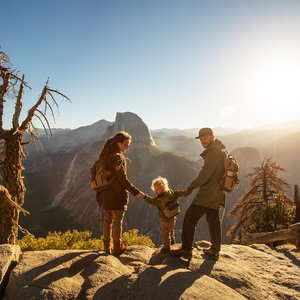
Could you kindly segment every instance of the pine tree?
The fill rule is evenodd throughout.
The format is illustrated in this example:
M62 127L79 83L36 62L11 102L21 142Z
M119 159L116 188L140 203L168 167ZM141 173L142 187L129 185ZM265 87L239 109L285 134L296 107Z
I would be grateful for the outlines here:
M285 170L270 158L269 158L262 161L259 166L254 168L254 172L247 175L251 183L249 190L241 197L237 203L229 213L232 216L236 216L235 221L227 233L228 236L234 237L239 230L240 234L242 240L244 231L253 232L259 232L272 231L284 228L286 228L292 220L292 202L286 194L286 191L289 185L285 180L279 177L278 173Z

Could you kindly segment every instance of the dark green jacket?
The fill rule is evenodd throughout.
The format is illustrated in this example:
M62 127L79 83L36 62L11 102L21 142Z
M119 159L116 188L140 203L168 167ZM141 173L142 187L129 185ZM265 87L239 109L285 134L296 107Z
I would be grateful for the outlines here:
M204 160L204 164L197 177L194 181L190 184L189 189L194 189L199 188L199 189L192 203L196 205L207 207L215 209L219 209L220 205L225 203L225 192L223 191L220 183L224 174L224 154L222 150L226 148L220 141L216 139L205 149L201 155Z
M103 209L120 210L126 210L129 198L128 191L134 196L141 192L128 180L126 172L127 172L126 159L122 153L118 152L109 155L106 159L107 168L111 173L115 177L111 184L109 188L101 192L97 192L97 202L102 205Z
M151 204L156 206L157 207L159 212L159 216L161 220L169 220L175 217L171 217L171 218L165 216L163 212L163 203L166 203L170 201L175 200L179 197L186 196L186 191L174 191L170 189L169 190L155 197L151 197L147 195L145 195L144 200Z

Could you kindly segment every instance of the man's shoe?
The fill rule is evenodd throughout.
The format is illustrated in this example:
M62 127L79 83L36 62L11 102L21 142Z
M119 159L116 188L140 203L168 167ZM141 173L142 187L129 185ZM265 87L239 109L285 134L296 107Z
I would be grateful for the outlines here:
M165 246L161 248L160 253L170 253L171 252L170 247L167 247Z
M218 260L219 258L219 251L216 250L210 247L210 248L203 249L204 254L205 254L211 258L215 260Z
M171 251L172 256L178 257L182 257L189 260L192 258L192 250L187 250L183 248L178 248L180 249L172 250Z

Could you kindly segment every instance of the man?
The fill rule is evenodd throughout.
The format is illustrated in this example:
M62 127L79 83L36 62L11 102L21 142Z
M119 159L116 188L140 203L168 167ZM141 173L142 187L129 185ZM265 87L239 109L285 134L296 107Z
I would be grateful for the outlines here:
M205 254L214 259L218 260L221 246L221 225L219 217L220 204L225 202L225 192L222 190L221 181L224 174L224 154L222 150L225 149L224 145L217 139L215 139L212 129L208 128L202 128L195 139L199 139L202 145L205 149L201 155L204 160L204 164L197 177L189 186L187 190L199 189L192 203L186 212L184 219L182 231L182 248L172 251L172 255L189 259L192 257L192 248L196 226L200 218L204 215L206 215L211 241L211 247L203 250Z

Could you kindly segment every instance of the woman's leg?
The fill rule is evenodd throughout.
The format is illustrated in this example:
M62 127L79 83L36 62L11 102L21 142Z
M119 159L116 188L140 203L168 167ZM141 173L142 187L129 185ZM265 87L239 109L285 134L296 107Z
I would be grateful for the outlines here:
M102 229L103 234L104 250L105 252L110 253L110 249L111 233L112 229L111 227L113 219L113 215L112 210L107 210L103 209L102 212L102 220L103 224Z
M119 210L113 210L112 212L113 216L112 231L113 245L114 251L113 249L113 254L118 255L124 252L125 248L121 243L122 228L125 211Z

